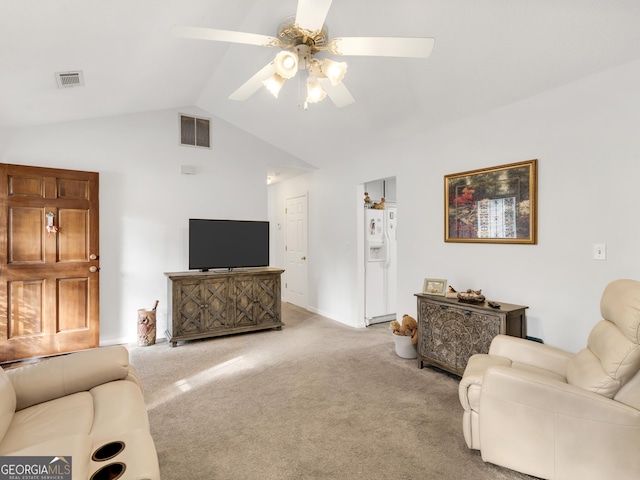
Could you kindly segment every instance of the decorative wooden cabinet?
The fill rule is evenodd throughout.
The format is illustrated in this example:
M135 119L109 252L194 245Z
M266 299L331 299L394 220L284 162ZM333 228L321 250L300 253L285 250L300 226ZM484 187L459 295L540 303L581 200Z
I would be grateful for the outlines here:
M504 334L526 338L526 323L525 310L529 307L498 302L501 308L488 307L487 303L473 304L443 297L416 293L418 305L418 345L417 351L420 369L425 364L430 364L455 374L461 376L471 355L478 353L487 353L492 339L499 334Z
M225 272L189 272L167 273L169 305L166 336L173 348L178 341L205 338L272 328L281 329L281 275L285 270L273 268L260 268L256 269Z

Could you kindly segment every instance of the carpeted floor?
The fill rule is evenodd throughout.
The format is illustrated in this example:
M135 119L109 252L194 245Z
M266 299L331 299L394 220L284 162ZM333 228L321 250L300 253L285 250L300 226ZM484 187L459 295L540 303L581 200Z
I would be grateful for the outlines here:
M394 480L425 479L521 480L533 478L482 461L478 452L468 450L463 439L461 427L462 410L457 395L458 378L434 369L419 369L416 360L402 359L395 354L393 338L387 324L377 324L364 329L354 329L288 304L283 304L284 329L258 332L184 343L171 349L165 341L148 347L130 346L131 360L142 380L163 480L230 480L375 479Z

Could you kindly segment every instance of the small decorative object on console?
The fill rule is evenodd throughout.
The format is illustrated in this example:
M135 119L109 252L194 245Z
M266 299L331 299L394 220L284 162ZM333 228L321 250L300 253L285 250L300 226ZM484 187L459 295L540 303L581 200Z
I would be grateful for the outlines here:
M465 292L459 292L457 295L458 300L463 302L474 303L481 303L485 301L485 297L482 293L482 290L475 290L469 289Z
M446 298L457 298L458 292L450 285L449 284L448 290L445 295Z
M425 278L423 285L423 293L427 294L434 295L444 296L446 292L447 280L443 279Z

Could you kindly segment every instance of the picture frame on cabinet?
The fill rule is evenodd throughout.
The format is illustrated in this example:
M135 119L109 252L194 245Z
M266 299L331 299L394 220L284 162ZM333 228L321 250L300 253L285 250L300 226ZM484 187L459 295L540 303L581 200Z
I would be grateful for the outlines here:
M445 242L537 244L537 159L452 174L444 176L445 209L444 215L445 231Z
M425 278L423 285L423 292L424 294L441 296L445 296L447 287L447 280L443 279Z

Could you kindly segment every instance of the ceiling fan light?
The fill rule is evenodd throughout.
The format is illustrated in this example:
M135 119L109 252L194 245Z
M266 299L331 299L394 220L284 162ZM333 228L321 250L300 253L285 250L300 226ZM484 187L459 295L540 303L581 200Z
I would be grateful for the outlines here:
M262 82L269 91L273 94L275 98L278 98L278 94L285 82L285 78L284 78L277 73L274 73L273 75Z
M322 65L321 67L322 71L331 82L332 86L337 86L343 79L346 73L347 67L347 62L337 62L327 58L322 59Z
M321 86L316 77L308 77L307 82L307 93L306 102L311 103L316 103L321 101L325 98L327 94Z
M283 50L277 54L274 60L274 65L278 74L283 78L286 79L292 78L297 73L298 69L298 57L296 53L291 51L285 51Z

